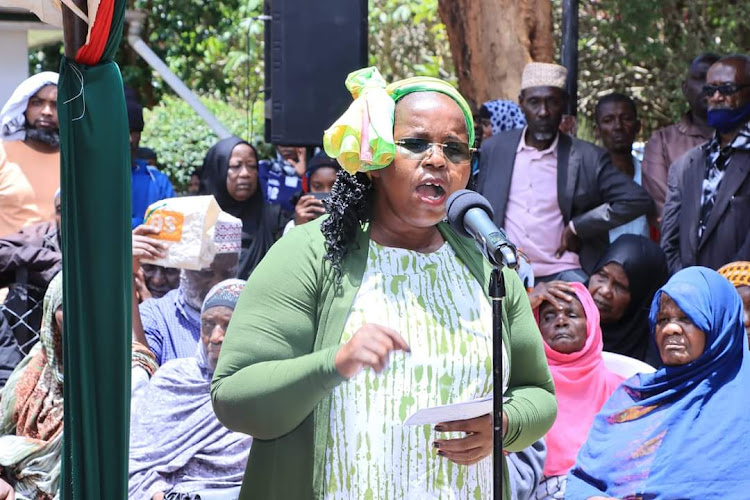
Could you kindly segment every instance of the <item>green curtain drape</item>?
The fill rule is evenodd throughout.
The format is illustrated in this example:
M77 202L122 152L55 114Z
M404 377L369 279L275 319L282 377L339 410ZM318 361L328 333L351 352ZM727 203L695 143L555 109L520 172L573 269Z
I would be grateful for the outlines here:
M130 315L131 285L130 188L130 161L127 114L120 71L112 59L121 39L125 0L116 0L112 24L105 51L100 63L94 66L81 65L70 59L63 60L60 73L58 104L61 140L62 237L64 261L64 430L61 489L62 500L126 499L129 432L131 325Z

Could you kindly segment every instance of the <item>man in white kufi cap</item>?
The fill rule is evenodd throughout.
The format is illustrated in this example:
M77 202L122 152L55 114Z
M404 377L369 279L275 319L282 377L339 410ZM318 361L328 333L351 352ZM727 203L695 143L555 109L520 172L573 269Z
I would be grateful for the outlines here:
M530 259L537 284L553 280L586 281L609 244L608 231L653 210L653 202L643 189L613 166L606 151L592 144L558 132L567 101L566 87L567 69L556 64L532 62L524 66L519 103L527 121L527 127L498 134L482 142L477 190L488 198L495 211L495 223L506 230L509 237Z

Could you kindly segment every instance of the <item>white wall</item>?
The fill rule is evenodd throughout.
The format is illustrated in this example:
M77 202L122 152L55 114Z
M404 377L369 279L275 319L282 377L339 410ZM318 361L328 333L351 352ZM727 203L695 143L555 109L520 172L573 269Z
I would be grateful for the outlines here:
M0 58L0 108L4 105L10 97L12 93L19 84L28 77L28 53L27 30L23 28L8 27L4 22L4 25L0 25Z

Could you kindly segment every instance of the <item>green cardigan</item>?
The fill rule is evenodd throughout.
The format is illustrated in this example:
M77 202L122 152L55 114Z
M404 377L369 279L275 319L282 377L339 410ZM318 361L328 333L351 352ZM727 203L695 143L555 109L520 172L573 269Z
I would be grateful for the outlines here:
M212 383L212 400L217 417L227 428L254 436L240 499L285 500L321 499L325 485L324 468L332 389L344 380L335 369L334 362L348 315L364 275L369 247L369 230L361 231L357 245L342 262L343 278L337 285L331 265L323 259L326 249L318 220L295 228L275 244L251 276L240 298L229 326ZM509 451L520 451L542 437L554 423L557 408L553 382L547 366L541 338L522 284L515 272L504 270L507 294L503 304L503 338L511 368L508 395L512 399L503 406L509 422L503 446ZM471 240L456 235L446 223L437 227L461 260L487 289L491 270ZM504 498L510 499L507 466L504 472Z

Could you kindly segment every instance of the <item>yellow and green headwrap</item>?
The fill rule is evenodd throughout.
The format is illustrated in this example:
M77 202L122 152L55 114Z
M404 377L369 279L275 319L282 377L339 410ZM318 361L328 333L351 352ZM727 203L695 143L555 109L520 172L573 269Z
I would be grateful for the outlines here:
M470 147L474 142L474 126L472 114L468 103L456 89L446 82L432 77L415 77L402 80L387 85L376 67L368 67L351 72L346 79L346 86L355 100L343 115L324 133L323 142L325 151L328 155L337 159L342 168L351 174L381 169L389 165L395 156L395 147L393 133L396 101L411 93L428 91L439 92L451 97L459 106L465 117L468 133Z

